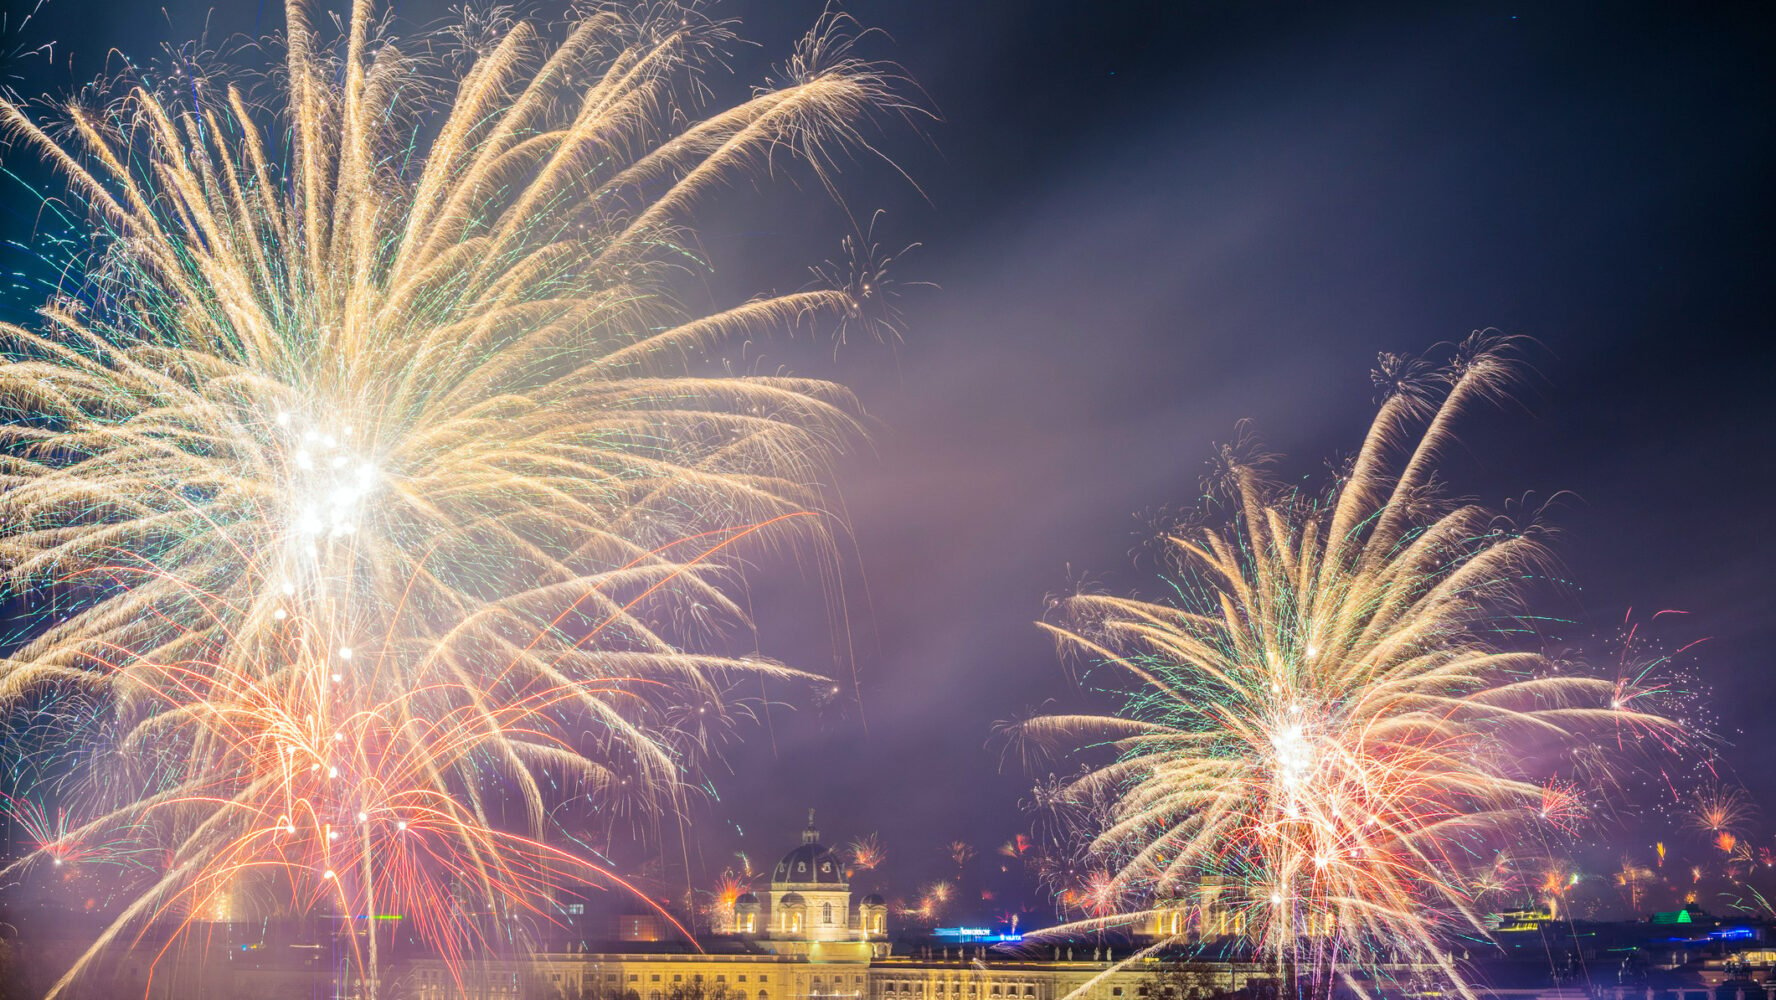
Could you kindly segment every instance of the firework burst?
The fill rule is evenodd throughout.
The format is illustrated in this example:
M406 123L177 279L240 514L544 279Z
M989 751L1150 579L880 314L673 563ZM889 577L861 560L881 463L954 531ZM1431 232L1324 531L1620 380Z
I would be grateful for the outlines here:
M887 853L877 834L869 834L852 841L844 851L850 874L878 869L887 861Z
M94 843L89 839L76 836L65 810L47 807L31 798L0 794L0 812L17 830L31 859L47 861L52 867L60 868L66 865L98 860L115 861L116 855L109 844Z
M706 922L713 932L719 934L735 933L736 927L736 908L739 898L748 891L747 883L741 874L730 869L723 871L715 886L708 894L707 900L702 908Z
M1693 795L1687 820L1689 826L1717 845L1728 844L1720 849L1730 853L1732 843L1737 843L1737 835L1754 815L1753 803L1742 788L1717 782L1698 789Z
M1104 917L1120 911L1125 901L1122 896L1125 884L1113 873L1104 869L1097 869L1087 873L1076 889L1070 892L1071 899L1064 899L1091 917Z
M955 885L947 880L937 880L926 885L920 892L917 904L906 913L909 915L930 923L935 923L940 920L955 895Z
M112 104L58 108L59 132L0 99L0 122L59 168L96 234L84 280L43 307L38 327L0 325L0 581L14 593L55 596L57 615L37 624L0 670L0 703L27 706L66 691L105 707L96 726L68 727L63 743L96 792L65 836L86 843L138 828L172 845L157 878L58 987L131 926L203 906L244 879L274 883L293 909L361 913L399 902L445 954L460 953L475 933L445 912L462 891L509 912L566 883L615 877L549 845L551 799L608 795L676 802L689 752L734 675L802 676L765 660L686 652L686 641L745 618L729 591L737 544L820 537L825 464L854 429L847 394L815 379L734 375L702 363L711 344L808 323L873 330L892 320L880 257L823 271L835 281L699 315L672 293L685 271L699 268L691 211L753 168L795 158L830 183L829 148L860 143L859 124L896 103L889 70L855 57L847 19L824 16L769 88L705 115L682 98L733 37L694 4L592 9L553 31L503 17L402 48L359 0L336 40L295 0L286 6L285 62L275 98L258 102L217 74L194 67L164 89L136 81Z
M1458 414L1479 401L1498 397L1511 372L1511 341L1475 335L1440 369L1385 356L1378 380L1387 396L1365 442L1331 494L1322 499L1277 486L1235 448L1223 452L1218 489L1228 500L1230 525L1175 534L1167 540L1180 565L1174 604L1086 594L1062 601L1063 623L1047 625L1065 649L1131 676L1141 686L1119 716L1047 715L1024 724L1026 736L1085 749L1114 748L1119 759L1078 779L1075 799L1109 794L1115 801L1091 846L1113 873L1117 891L1143 901L1109 920L1128 924L1179 905L1209 882L1256 947L1313 989L1328 989L1339 972L1389 957L1434 963L1465 992L1467 988L1440 940L1447 929L1480 929L1469 875L1511 842L1537 839L1570 818L1570 791L1551 775L1593 745L1669 727L1642 697L1611 680L1554 672L1539 654L1501 648L1520 588L1544 558L1535 536L1479 506L1441 501L1432 475Z

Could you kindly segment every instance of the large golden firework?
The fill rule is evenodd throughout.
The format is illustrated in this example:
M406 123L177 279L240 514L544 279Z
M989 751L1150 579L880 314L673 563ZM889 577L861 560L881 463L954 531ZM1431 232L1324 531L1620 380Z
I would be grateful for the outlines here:
M1178 533L1167 540L1180 565L1171 604L1088 593L1063 601L1063 623L1046 625L1066 650L1132 677L1138 686L1126 711L1114 716L1055 715L1025 723L1026 734L1084 750L1113 748L1118 759L1078 778L1072 799L1111 801L1091 848L1114 872L1097 896L1141 900L1101 922L1129 923L1176 910L1201 916L1198 906L1231 910L1219 927L1238 927L1288 973L1327 988L1336 975L1387 959L1434 963L1462 983L1440 940L1451 926L1478 931L1469 874L1504 843L1535 842L1571 817L1542 818L1555 772L1600 729L1616 739L1668 724L1615 681L1555 673L1540 655L1499 645L1516 631L1514 604L1544 555L1535 537L1479 505L1442 502L1432 475L1460 412L1497 393L1510 373L1510 340L1475 336L1438 371L1385 356L1380 379L1388 395L1356 458L1326 500L1267 481L1256 463L1229 449L1221 465L1231 524ZM1218 929L1198 924L1160 946Z
M553 29L500 18L404 48L378 29L370 0L355 2L340 38L325 38L305 2L290 0L277 97L257 102L223 76L186 64L161 90L140 81L109 104L58 108L59 132L0 99L4 128L59 167L94 233L90 269L29 328L0 324L0 577L10 592L57 599L0 669L0 703L53 698L106 705L99 729L68 734L93 795L65 838L109 840L127 828L175 845L149 885L81 964L126 930L253 878L282 885L295 906L352 915L397 905L435 911L466 891L499 907L533 905L543 890L598 873L547 844L553 800L623 787L627 796L669 798L682 776L666 705L721 696L727 674L795 674L768 661L686 651L705 630L744 619L726 586L740 539L819 537L824 468L853 426L847 393L826 381L732 373L708 361L710 344L817 321L868 326L888 318L877 261L859 258L811 288L700 314L673 293L701 265L690 214L730 184L782 158L831 180L826 149L863 142L858 126L895 103L889 70L854 56L848 20L824 16L772 83L740 104L699 113L700 72L718 61L732 29L688 3L593 9ZM460 950L470 931L441 916L421 926L445 951Z

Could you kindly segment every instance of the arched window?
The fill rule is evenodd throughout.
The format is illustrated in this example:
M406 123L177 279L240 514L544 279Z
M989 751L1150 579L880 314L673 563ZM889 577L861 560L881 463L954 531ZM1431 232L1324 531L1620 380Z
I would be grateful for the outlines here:
M831 925L833 922L834 913L832 904L830 902L823 904L822 916L823 918L823 924Z

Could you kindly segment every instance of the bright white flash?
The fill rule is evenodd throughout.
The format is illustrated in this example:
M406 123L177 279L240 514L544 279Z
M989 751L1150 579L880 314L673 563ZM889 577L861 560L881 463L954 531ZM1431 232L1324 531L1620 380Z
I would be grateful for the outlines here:
M353 452L349 447L350 431L342 427L338 434L328 427L310 424L306 419L279 413L278 424L284 431L281 444L287 449L289 529L297 549L318 557L321 543L356 533L369 500L379 484L380 474L375 463Z

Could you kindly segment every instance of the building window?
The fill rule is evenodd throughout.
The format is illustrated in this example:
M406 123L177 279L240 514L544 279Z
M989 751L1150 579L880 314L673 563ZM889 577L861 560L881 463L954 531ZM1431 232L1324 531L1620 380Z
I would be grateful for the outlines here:
M833 921L834 912L831 902L823 904L823 923L830 925Z

